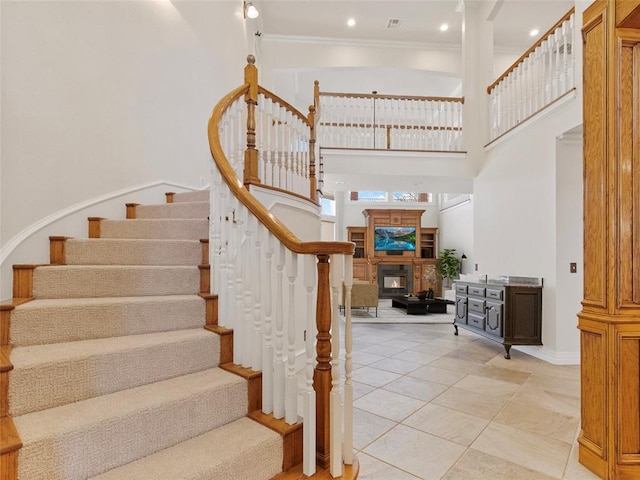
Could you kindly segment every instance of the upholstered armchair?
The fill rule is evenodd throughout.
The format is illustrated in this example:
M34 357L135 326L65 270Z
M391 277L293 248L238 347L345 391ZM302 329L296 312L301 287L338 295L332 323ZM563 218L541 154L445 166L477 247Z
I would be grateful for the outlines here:
M351 307L354 308L374 307L376 310L376 318L378 315L378 285L372 284L367 281L354 279L351 294ZM346 294L344 284L343 287L342 298L340 308L344 309L345 298Z

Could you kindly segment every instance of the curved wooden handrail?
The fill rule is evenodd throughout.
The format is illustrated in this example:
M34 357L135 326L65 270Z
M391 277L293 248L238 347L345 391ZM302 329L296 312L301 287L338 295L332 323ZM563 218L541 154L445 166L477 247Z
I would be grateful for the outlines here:
M490 94L492 90L514 70L521 63L532 53L558 28L575 13L575 7L573 7L543 35L522 55L495 81L487 87L487 93Z
M394 95L370 94L342 93L336 92L319 92L320 96L352 98L370 98L381 99L404 100L438 101L445 102L449 102L464 103L464 97L434 97L416 96Z
M299 254L323 255L342 254L352 255L355 249L355 244L348 242L326 242L322 241L302 242L280 221L273 216L259 201L255 199L243 185L243 181L238 178L227 159L218 136L218 126L223 114L230 105L239 98L249 92L249 84L244 84L228 94L215 106L208 124L208 139L213 160L218 168L225 183L242 204L281 242L290 250ZM278 103L286 103L278 98Z
M271 92L261 86L258 87L258 92L263 94L267 98L271 99L273 102L278 104L284 107L295 115L308 126L310 127L312 126L307 117L294 107Z

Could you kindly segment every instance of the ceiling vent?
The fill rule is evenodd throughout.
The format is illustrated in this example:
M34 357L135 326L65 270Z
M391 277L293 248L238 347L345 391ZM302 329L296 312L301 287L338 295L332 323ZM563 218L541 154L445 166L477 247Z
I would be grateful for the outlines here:
M396 19L392 18L388 20L387 28L390 29L396 29L400 28L401 24L401 20L400 19Z

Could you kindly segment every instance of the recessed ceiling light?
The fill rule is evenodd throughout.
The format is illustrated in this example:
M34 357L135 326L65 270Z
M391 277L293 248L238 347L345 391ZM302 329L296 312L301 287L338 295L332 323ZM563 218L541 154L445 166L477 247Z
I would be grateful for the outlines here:
M440 31L445 32L443 31L447 31L449 27L448 24L445 23L440 26Z
M537 29L532 29L530 32L530 36L535 36L539 34L539 30Z
M347 24L350 28L351 27L355 26L356 22L355 19L351 18L347 20Z

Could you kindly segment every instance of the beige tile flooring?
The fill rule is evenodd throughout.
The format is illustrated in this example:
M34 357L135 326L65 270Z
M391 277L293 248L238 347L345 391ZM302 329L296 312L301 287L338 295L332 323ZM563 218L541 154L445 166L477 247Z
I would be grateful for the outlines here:
M361 466L359 480L545 480L549 479L592 480L598 479L578 463L576 438L579 430L579 366L555 366L512 349L512 360L505 360L503 346L461 329L459 336L454 336L452 325L422 324L353 324L354 398L354 444Z

